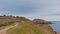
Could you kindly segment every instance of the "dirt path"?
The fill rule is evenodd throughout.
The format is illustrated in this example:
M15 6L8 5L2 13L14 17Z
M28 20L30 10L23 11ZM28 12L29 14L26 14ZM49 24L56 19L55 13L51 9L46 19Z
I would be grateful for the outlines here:
M6 32L10 29L15 27L18 26L19 23L14 23L14 24L7 27L1 30L0 29L0 34L6 34ZM52 34L51 33L47 31L43 28L39 27L41 30L48 34Z
M18 26L19 23L14 23L14 24L7 27L1 30L0 29L0 34L6 34L6 31L17 26Z

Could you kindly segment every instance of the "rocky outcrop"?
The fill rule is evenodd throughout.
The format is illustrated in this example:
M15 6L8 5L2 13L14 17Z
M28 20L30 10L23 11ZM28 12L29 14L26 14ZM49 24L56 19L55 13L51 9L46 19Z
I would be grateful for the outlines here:
M34 24L38 25L43 28L50 32L52 34L57 34L57 31L56 33L50 25L52 24L52 23L48 21L40 19L35 19L33 20Z
M51 22L41 19L34 19L34 21L33 19L34 23L39 24L53 24Z

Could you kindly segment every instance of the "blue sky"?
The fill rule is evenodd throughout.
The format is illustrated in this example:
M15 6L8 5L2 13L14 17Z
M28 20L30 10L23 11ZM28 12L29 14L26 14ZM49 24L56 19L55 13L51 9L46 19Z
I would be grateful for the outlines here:
M60 21L60 0L0 0L0 15L6 14L7 15L13 15L18 16L16 15L20 16L24 16L31 19L38 18L39 18L51 21Z

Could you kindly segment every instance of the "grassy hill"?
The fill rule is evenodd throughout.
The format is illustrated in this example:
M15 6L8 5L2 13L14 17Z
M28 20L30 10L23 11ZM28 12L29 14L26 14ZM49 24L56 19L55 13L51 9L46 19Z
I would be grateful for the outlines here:
M36 25L25 22L20 22L18 26L15 28L9 29L7 32L7 34L47 34L42 31L43 30L38 29L40 28L36 26Z
M0 22L4 24L0 24L0 28L3 27L1 28L9 27L15 23L18 22L19 23L17 27L15 27L11 28L6 31L3 32L2 30L2 33L6 32L4 33L6 34L53 34L54 33L53 30L49 24L48 21L42 20L41 19L39 20L40 19L36 20L33 21L28 19L24 17L17 17L5 16L6 17L3 16L1 17L0 18ZM5 24L5 22L6 22L6 23ZM43 23L43 24L42 25L42 23ZM47 23L47 24L46 25L46 23ZM0 32L1 32L1 31L0 30Z

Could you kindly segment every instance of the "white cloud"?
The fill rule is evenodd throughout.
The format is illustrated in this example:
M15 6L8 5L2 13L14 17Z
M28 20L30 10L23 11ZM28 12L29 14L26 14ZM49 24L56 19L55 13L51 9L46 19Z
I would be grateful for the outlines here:
M18 14L19 16L25 16L32 19L32 18L42 18L43 19L54 21L55 20L56 21L56 20L60 20L60 0L14 0L13 2L12 0L9 0L9 2L8 3L11 3L12 2L13 4L15 3L18 4L18 3L23 1L24 2L23 4L26 2L30 4L30 3L37 4L40 6L41 5L41 7L37 8L36 10L34 10L35 12L32 13L29 13L29 14L22 14L22 15L20 15ZM0 11L1 13L0 14L5 13L6 14L6 13L5 13L6 11L5 12ZM5 1L5 2L8 1L8 0ZM8 13L11 11L7 12ZM1 0L0 0L1 1ZM17 2L17 3L16 2ZM1 6L0 6L1 7ZM57 14L57 15L56 15Z
M41 18L46 20L55 21L60 21L60 0L50 0L45 7L41 10L38 9L38 11L37 9L35 13L31 15L32 17ZM57 14L57 15L56 16L56 14Z

